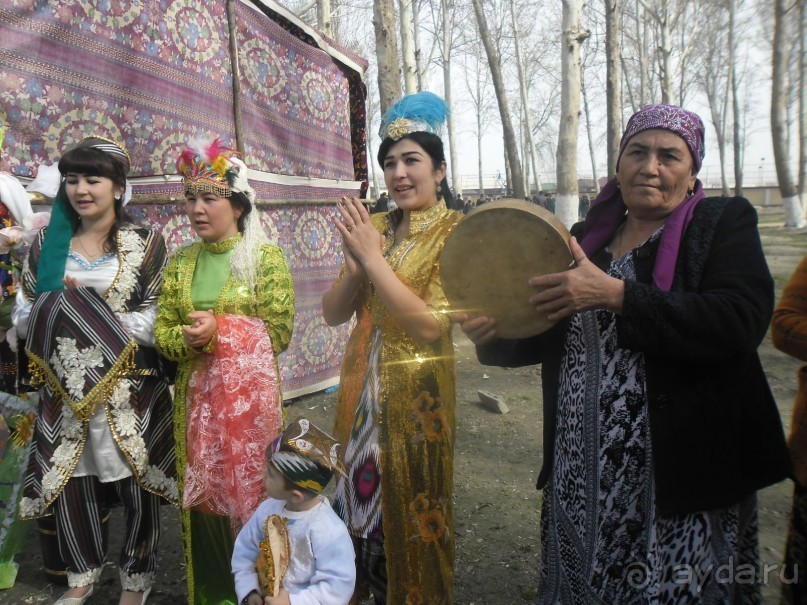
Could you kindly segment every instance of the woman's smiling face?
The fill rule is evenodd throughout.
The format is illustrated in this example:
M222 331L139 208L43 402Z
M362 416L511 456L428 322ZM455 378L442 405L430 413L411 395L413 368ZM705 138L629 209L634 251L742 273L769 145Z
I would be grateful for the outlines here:
M65 176L65 189L69 202L80 218L84 220L93 220L102 219L114 214L115 198L123 194L123 188L115 186L113 180L107 177L68 172Z
M436 170L430 155L417 143L410 139L404 138L391 146L384 160L384 173L385 183L390 195L399 208L408 211L426 209L437 203L437 187L445 176L446 168L444 161Z

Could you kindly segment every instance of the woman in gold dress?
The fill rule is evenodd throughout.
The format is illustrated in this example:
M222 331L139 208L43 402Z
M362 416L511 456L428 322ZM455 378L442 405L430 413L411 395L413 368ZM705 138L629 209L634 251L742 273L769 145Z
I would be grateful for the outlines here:
M378 160L384 170L386 186L398 209L370 217L358 199L344 197L340 206L341 220L335 224L342 236L345 262L339 278L323 298L323 316L329 325L339 325L357 316L343 363L335 426L336 439L344 444L348 477L338 481L334 507L354 537L357 561L357 585L354 602L371 590L376 603L453 602L454 529L452 508L455 387L455 372L450 320L439 277L438 259L447 235L462 215L447 209L446 163L441 139L435 134L449 113L444 101L429 92L404 97L384 115Z
M293 282L282 249L269 243L261 229L254 210L255 194L247 180L247 168L232 150L222 147L217 140L201 149L186 149L176 164L184 179L186 210L192 226L201 239L175 252L166 267L155 329L157 346L167 358L179 362L174 398L175 432L189 596L191 605L237 605L230 564L235 536L263 499L262 467L264 449L282 429L282 402L276 356L287 348L292 334L294 310Z

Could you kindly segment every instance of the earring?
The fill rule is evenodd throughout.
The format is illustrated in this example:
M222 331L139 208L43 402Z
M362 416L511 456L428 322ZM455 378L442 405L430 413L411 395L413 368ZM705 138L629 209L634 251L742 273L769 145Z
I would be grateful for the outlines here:
M687 191L687 198L691 198L694 194L694 190L693 188L689 188Z
M436 192L438 194L438 198L439 197L442 191L441 186L442 185L438 184L437 183Z

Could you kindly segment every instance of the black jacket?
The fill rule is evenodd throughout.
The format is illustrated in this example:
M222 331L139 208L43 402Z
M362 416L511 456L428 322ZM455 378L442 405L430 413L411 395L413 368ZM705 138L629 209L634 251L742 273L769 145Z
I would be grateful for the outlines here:
M790 473L790 461L778 412L756 352L770 322L774 303L773 282L762 251L755 210L744 198L706 198L699 203L681 244L670 293L652 286L652 276L659 240L646 244L636 251L637 281L626 281L623 310L616 320L620 347L644 352L657 507L662 514L669 515L730 506L761 488L784 479ZM544 407L544 464L538 480L539 489L545 485L552 467L560 364L568 321L561 322L544 334L521 340L500 340L477 348L478 359L486 365L517 366L542 363ZM610 254L601 250L590 259L604 270L610 260ZM578 238L582 231L582 222L571 229Z

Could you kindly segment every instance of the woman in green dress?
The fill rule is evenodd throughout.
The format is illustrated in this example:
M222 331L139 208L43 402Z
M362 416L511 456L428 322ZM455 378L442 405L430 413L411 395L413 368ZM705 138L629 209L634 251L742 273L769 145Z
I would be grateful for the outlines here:
M281 391L275 356L287 348L291 337L294 313L293 282L282 250L268 242L254 210L255 194L247 180L247 168L234 152L215 141L201 149L185 149L176 164L184 179L186 213L200 240L178 250L166 266L155 331L157 346L164 356L179 363L175 389L175 431L189 597L191 605L236 605L236 596L229 565L235 536L263 499L262 466L264 448L282 429Z

